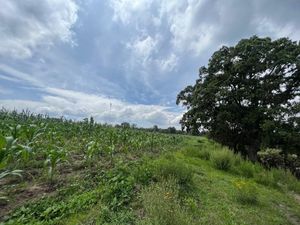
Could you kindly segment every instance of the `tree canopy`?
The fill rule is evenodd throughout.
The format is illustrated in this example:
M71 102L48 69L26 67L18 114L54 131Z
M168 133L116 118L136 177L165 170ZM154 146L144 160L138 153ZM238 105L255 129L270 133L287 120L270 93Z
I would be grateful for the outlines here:
M287 38L278 39L273 41L269 38L261 38L254 36L248 39L243 39L234 47L224 46L214 53L209 60L207 67L203 66L199 70L199 77L193 86L188 86L177 95L177 104L182 104L188 109L181 120L181 125L189 132L196 134L201 130L208 131L209 135L216 140L249 157L250 159L255 160L257 151L264 147L277 147L287 151L298 151L300 146L300 103L300 44Z

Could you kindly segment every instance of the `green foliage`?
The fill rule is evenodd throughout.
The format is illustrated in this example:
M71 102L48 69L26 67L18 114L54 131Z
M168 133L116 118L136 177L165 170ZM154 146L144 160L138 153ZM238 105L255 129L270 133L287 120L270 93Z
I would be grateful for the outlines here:
M134 167L132 171L132 175L134 178L137 184L148 185L152 180L153 182L154 173L155 169L154 168L155 164L152 164L148 162L151 160L148 158L141 161L143 162L139 164ZM147 161L148 159L149 161Z
M40 201L29 203L16 210L10 217L8 222L5 224L33 224L37 223L46 224L53 224L58 223L60 219L70 214L73 214L81 211L87 209L93 205L96 204L101 192L100 190L95 190L90 192L86 192L81 194L70 196L70 198L65 201L59 201L59 198L56 199L52 197L44 198L43 201Z
M215 168L219 169L220 170L228 171L232 166L233 160L232 162L233 157L233 153L226 149L221 149L223 150L215 151L213 152L212 157L212 162Z
M91 166L92 161L94 157L97 157L100 153L100 149L101 151L99 143L96 141L91 141L87 144L86 148L85 157L85 159L89 166Z
M256 154L261 145L265 147L279 146L286 151L297 152L300 146L300 127L298 122L300 113L299 102L293 100L299 93L300 80L299 76L300 64L300 43L291 41L287 38L281 38L273 41L269 38L261 38L254 36L248 39L242 39L233 47L223 46L210 57L207 67L199 68L199 77L193 86L188 86L177 95L177 104L181 103L188 108L181 121L181 125L189 132L195 134L199 133L199 128L208 130L210 136L221 143L249 157L252 161L256 159Z
M143 132L129 128L112 128L111 126L98 124L93 121L77 122L23 114L0 112L0 163L4 162L0 172L22 170L23 179L12 179L7 175L3 175L1 182L1 195L8 196L10 201L4 207L4 216L2 220L6 224L153 224L243 224L245 221L250 224L258 224L263 219L268 224L286 224L287 220L274 205L286 204L293 213L300 209L292 199L291 191L299 192L299 181L290 173L283 170L267 170L242 158L209 139L187 136L168 135ZM253 190L243 190L240 195L231 181L244 177L246 182L257 181L257 184L252 183L258 192L257 200L263 204L253 205ZM232 164L226 172L214 169L214 157L218 154L222 154L226 150ZM55 183L45 182L42 167L45 161L46 170L55 172ZM259 173L271 175L272 181L257 177ZM5 213L6 208L13 209L9 215ZM91 167L87 170L86 163L90 163ZM240 203L249 205L242 208ZM236 197L238 201L232 201L232 197ZM7 126L16 127L11 130ZM30 154L25 153L30 148Z
M269 169L272 168L279 168L288 169L293 173L299 178L300 178L300 171L296 168L300 168L300 158L295 154L284 154L281 149L268 148L266 149L258 152L258 159L261 164L265 167Z
M108 207L103 207L102 206L101 211L98 212L98 218L96 218L96 224L118 225L122 224L127 225L135 224L135 218L132 212L128 210L124 210L116 212L117 211L113 211Z
M105 183L102 199L109 207L109 208L113 210L117 210L129 203L133 195L134 186L135 182L134 177L130 175L129 168L125 166L117 166L116 168L111 171L105 176L104 181L104 185Z
M65 149L57 147L53 147L55 148L51 148L47 153L47 158L44 163L47 168L48 166L48 176L51 182L52 180L53 182L53 178L55 171L55 170L58 164L59 163L67 160L67 153Z

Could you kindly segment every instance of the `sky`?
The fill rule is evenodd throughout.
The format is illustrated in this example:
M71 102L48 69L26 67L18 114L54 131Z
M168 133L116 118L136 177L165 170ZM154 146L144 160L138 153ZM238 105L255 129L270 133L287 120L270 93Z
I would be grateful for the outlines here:
M193 84L198 76L198 70L200 66L206 65L211 55L223 45L235 45L241 38L248 38L254 35L273 38L288 37L295 41L300 41L300 0L294 0L141 0L0 0L0 108L21 110L27 109L33 112L79 120L91 116L98 122L115 124L127 121L142 127L151 127L155 125L162 127L174 126L179 128L179 121L185 109L175 104L177 94L188 85Z

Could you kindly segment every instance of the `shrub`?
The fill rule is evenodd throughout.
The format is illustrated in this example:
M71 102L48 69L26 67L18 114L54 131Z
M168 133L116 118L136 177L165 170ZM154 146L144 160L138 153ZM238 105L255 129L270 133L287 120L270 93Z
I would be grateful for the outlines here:
M204 149L200 151L199 154L199 158L203 159L204 160L210 160L211 154L209 150L205 149Z
M146 218L151 224L162 225L186 225L193 224L192 218L188 214L185 208L181 207L181 205L178 199L179 191L177 181L174 179L169 179L167 180L162 180L161 182L155 183L151 185L142 191L141 196L142 201L146 214Z
M213 164L217 169L227 171L231 168L233 159L233 152L232 154L229 150L223 149L219 151L215 151L212 155L212 160Z
M186 150L185 155L188 156L198 158L205 160L209 160L211 156L211 152L207 149L199 148L201 149L197 148L198 149L194 148L190 148Z
M282 167L283 169L284 165L284 157L281 153L283 152L279 149L268 148L263 151L259 151L257 154L258 156L258 160L267 168L275 167L277 168Z
M175 178L183 192L184 191L190 190L193 184L192 179L193 171L188 167L179 161L175 160L171 161L166 159L161 159L157 161L156 161L154 165L153 164L154 172L154 178L158 180L162 178L166 179L173 178Z
M236 196L237 200L243 204L257 204L258 200L258 193L257 189L253 183L247 182L243 180L240 180L235 182L236 192Z
M283 152L279 149L268 148L264 150L259 152L258 153L258 159L261 164L265 167L269 169L272 168L281 168L288 169L298 178L300 178L300 159L297 155L293 154L283 154Z
M255 171L254 164L252 162L248 161L244 161L240 163L240 165L235 168L236 173L244 177L248 178L252 178L254 175Z

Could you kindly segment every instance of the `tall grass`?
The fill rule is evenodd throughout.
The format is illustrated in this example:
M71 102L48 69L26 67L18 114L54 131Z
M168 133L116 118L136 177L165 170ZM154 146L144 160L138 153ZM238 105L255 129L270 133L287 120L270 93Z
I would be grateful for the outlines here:
M167 225L188 225L193 224L193 219L189 215L184 207L182 207L179 198L179 188L176 180L170 178L151 185L143 190L141 194L142 203L144 207L146 215L145 222L144 224Z
M215 168L221 170L227 171L232 167L233 161L233 153L226 149L222 149L218 151L214 151L212 154L212 162Z
M163 158L154 162L153 168L154 172L153 170L154 179L160 181L163 179L175 179L177 182L182 192L186 192L190 191L193 186L193 181L192 179L193 175L193 171L183 163L174 158L170 159Z
M252 183L243 179L242 179L235 182L236 191L235 194L237 200L243 204L257 204L258 202L259 197L258 196L258 192L256 186Z
M235 154L229 149L213 143L212 142L208 142L197 148L187 149L184 153L186 156L199 158L205 160L209 160L216 169L226 171L244 178L251 178L257 183L267 186L279 189L286 191L294 191L300 194L300 183L294 175L289 171L282 169L274 169L266 170L261 164L255 163L243 158L240 154Z

